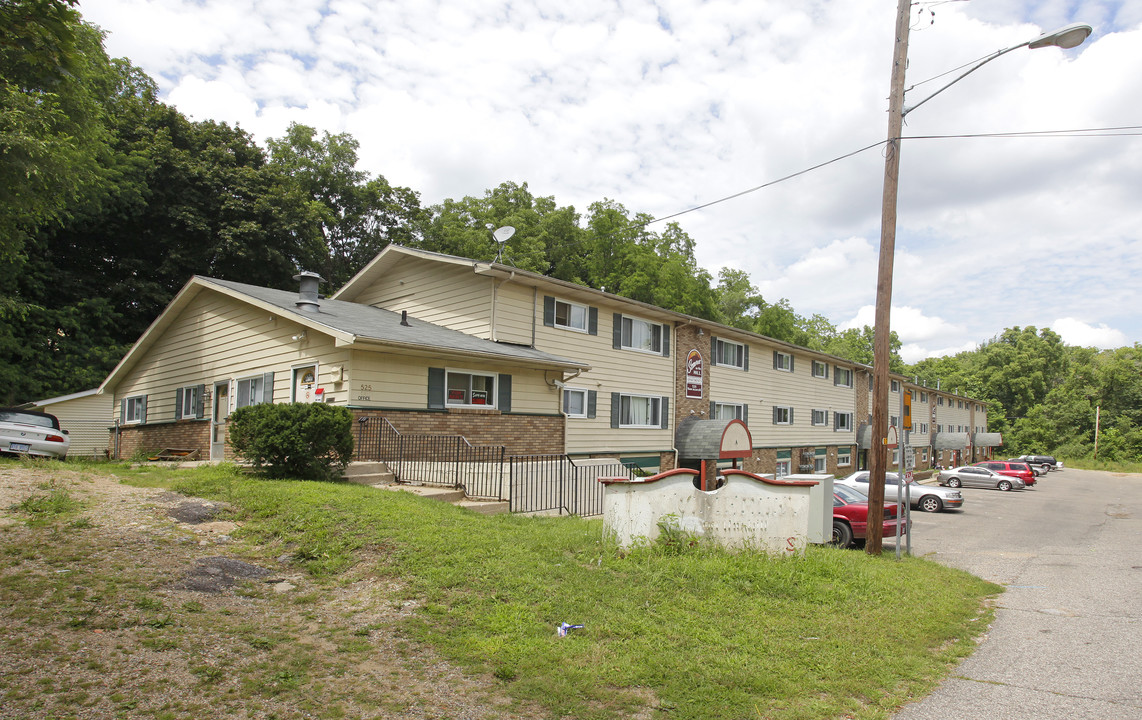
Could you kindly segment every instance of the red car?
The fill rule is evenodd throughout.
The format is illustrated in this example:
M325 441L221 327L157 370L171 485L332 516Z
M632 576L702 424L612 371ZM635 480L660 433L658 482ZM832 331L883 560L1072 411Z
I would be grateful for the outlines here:
M989 469L999 474L1018 478L1022 480L1028 488L1032 487L1036 481L1036 477L1030 466L1026 462L1006 461L982 461L974 464L975 466Z
M843 485L834 485L834 500L832 538L829 544L843 548L849 547L856 540L866 540L868 520L868 496L856 489ZM894 503L885 503L882 536L885 540L895 538L897 530L898 506ZM908 529L905 523L901 528L901 535L906 534Z

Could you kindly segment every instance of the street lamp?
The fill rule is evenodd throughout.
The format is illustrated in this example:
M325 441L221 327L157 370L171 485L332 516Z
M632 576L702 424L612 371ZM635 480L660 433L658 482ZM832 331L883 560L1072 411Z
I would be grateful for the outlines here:
M887 434L890 346L890 311L896 225L900 142L904 116L985 64L1009 52L1024 47L1034 49L1050 46L1073 48L1082 43L1092 32L1092 27L1084 24L1072 24L1020 44L991 54L919 102L909 107L904 106L904 85L907 57L911 0L899 0L889 106L889 122L883 191L881 236L874 324L874 360L872 432L870 452L869 505L866 553L879 555L882 549L884 486L887 463Z

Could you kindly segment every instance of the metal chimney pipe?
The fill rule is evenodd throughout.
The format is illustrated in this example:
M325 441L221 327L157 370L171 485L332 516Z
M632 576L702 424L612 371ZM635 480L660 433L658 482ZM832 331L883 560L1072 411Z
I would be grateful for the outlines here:
M323 280L318 273L303 271L293 277L294 281L299 281L299 298L295 304L300 311L314 313L319 312L319 283Z

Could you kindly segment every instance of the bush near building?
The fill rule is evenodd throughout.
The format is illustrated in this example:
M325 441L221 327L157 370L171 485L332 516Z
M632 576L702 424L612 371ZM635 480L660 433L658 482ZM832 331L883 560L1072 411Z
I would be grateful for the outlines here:
M345 407L316 403L298 403L284 404L262 403L237 409L230 417L230 443L238 455L273 478L296 477L315 479L331 479L340 475L352 457L354 443L352 433L353 414Z

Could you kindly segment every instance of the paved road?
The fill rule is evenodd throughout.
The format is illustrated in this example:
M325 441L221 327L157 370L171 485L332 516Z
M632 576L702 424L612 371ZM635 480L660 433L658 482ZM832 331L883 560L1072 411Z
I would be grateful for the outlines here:
M1006 587L999 599L994 623L979 649L928 697L901 710L894 720L996 720L1033 718L1040 720L1123 720L1142 717L1142 476L1067 469L1049 473L1033 490L1010 492L966 488L964 510L936 515L914 513L913 553L962 569Z

